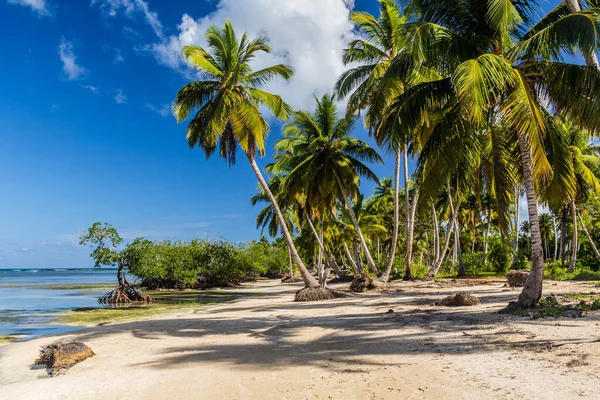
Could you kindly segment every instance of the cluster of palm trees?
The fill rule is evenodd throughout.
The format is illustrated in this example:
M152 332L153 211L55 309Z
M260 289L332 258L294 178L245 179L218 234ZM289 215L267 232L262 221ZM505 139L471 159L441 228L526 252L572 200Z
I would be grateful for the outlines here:
M506 238L513 234L515 249L519 243L519 198L523 191L527 202L531 273L517 303L523 307L534 307L541 297L545 257L549 257L548 237L558 242L556 218L560 221L562 259L571 248L570 269L575 267L578 225L583 222L581 206L600 191L600 152L590 140L600 130L600 74L596 57L600 34L600 8L596 1L567 0L539 18L537 1L491 0L414 0L410 1L378 0L381 9L378 18L362 11L351 13L359 38L349 43L342 58L349 68L334 84L334 94L317 98L314 111L295 111L280 97L260 89L273 78L291 79L293 72L289 66L279 65L253 71L250 63L259 53L271 51L266 38L238 38L229 22L223 28L211 27L207 32L208 49L190 45L183 50L186 60L200 71L201 80L190 83L179 91L172 107L178 121L186 120L192 111L196 111L188 126L187 136L190 147L200 146L209 157L217 148L221 156L234 164L238 145L245 154L259 180L260 192L253 200L271 203L259 213L258 223L275 235L281 233L288 245L291 263L296 264L307 289L326 290L326 278L331 270L341 275L347 265L363 276L375 274L379 283L387 282L401 252L404 278L410 280L417 254L421 265L426 254L427 276L434 277L451 251L464 275L460 248L470 241L472 251L479 247L487 254L490 236L495 232ZM361 119L381 149L396 156L393 178L379 181L368 165L383 162L376 150L352 136L354 126ZM269 125L260 113L263 107L286 123L265 179L254 158L264 155ZM553 212L551 236L537 213L541 202ZM365 199L359 191L362 178L379 184L373 197ZM416 159L416 172L409 178L408 158ZM313 275L303 260L311 259L318 273ZM570 247L566 244L569 220L573 227ZM336 99L347 103L346 110L338 110ZM570 62L580 55L587 65Z

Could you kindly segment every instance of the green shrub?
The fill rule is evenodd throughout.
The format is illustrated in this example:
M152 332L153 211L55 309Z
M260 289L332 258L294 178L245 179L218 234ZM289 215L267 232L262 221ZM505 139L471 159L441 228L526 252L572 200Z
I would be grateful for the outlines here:
M488 262L492 265L493 271L499 274L505 274L508 270L511 264L513 255L513 249L510 243L506 240L497 237L493 237L490 241L490 250L488 256Z
M475 275L482 272L486 272L488 266L485 262L485 258L483 252L475 252L471 253L467 253L462 255L463 262L465 267L466 275Z

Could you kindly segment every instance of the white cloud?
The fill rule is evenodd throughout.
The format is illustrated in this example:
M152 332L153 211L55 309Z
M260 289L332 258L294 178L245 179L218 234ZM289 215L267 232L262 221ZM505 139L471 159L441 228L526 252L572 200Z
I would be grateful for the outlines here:
M135 13L142 14L146 22L157 36L162 39L164 36L163 31L163 27L158 17L157 13L150 10L148 3L142 0L92 0L92 5L97 5L103 11L106 16L113 17L117 16L121 10L127 17L133 17Z
M114 98L117 104L121 104L126 103L127 99L127 96L126 96L121 88L117 89L116 90L116 94Z
M47 5L45 0L8 0L8 4L14 4L26 6L31 7L31 9L40 15L46 16L50 15Z
M166 117L171 114L171 108L170 104L165 104L161 106L155 106L147 102L146 106L147 108L163 117Z
M113 58L113 64L117 64L125 61L125 59L121 53L120 51L115 51L115 54Z
M225 20L230 20L239 35L246 31L250 37L265 35L270 38L272 53L268 55L262 55L256 59L253 66L257 68L280 63L290 64L296 73L290 83L279 80L269 83L266 89L279 94L295 108L305 109L313 107L313 95L320 95L332 91L334 82L345 69L342 60L342 52L350 39L354 37L353 25L349 19L349 13L353 5L353 1L335 0L220 0L215 12L203 18L195 20L187 14L183 15L181 24L178 26L179 34L170 36L145 48L153 53L159 63L182 72L189 71L181 56L182 46L193 44L206 46L204 35L207 27L212 25L223 26Z
M77 64L76 60L77 58L73 52L73 44L62 37L59 47L59 53L60 59L63 64L63 71L66 75L68 80L77 80L83 77L87 73L86 69Z
M92 85L84 85L82 84L79 86L85 89L86 89L95 94L99 94L98 88Z

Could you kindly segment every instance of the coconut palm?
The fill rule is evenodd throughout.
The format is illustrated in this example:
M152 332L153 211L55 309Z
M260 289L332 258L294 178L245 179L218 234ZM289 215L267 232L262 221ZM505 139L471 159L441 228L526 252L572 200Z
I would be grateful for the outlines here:
M589 9L572 14L553 13L537 21L533 19L535 5L534 1L478 0L453 1L441 0L416 0L412 3L421 17L420 21L404 24L403 31L411 45L412 58L397 57L389 68L402 78L414 74L413 70L436 68L442 78L420 83L402 93L392 105L391 118L407 133L423 128L427 140L441 143L451 136L470 137L492 123L506 129L506 144L518 144L521 171L526 193L532 240L532 266L530 277L516 303L523 307L533 307L541 297L544 265L542 243L537 208L536 182L551 177L552 170L544 151L543 141L555 116L568 117L575 123L596 133L600 128L600 95L600 73L596 68L564 62L563 56L578 51L588 57L597 49L600 32L600 15L597 9ZM458 147L466 140L457 140L454 151L441 155L437 165L438 170L452 167L470 149Z
M207 158L218 149L221 156L231 164L235 163L238 145L247 157L263 191L271 201L285 239L296 264L300 270L306 287L318 287L318 283L311 275L298 254L282 213L256 161L255 157L264 155L266 139L269 132L269 125L261 114L260 107L265 107L277 118L285 120L291 115L291 108L279 97L260 88L271 79L279 77L288 80L292 75L292 70L289 66L281 64L254 71L249 64L258 54L271 52L267 38L261 37L250 40L244 32L239 42L231 23L227 21L223 28L212 26L206 30L207 49L197 46L186 46L183 50L184 57L192 66L198 69L202 80L191 82L179 90L173 104L173 113L178 122L187 120L191 112L198 110L188 124L187 135L188 145L192 148L197 146L204 150Z
M376 132L376 128L384 115L392 99L403 91L410 79L398 79L397 75L386 73L393 59L407 46L400 27L408 21L408 14L402 12L395 0L378 0L380 11L379 19L366 12L353 12L351 18L358 30L360 38L352 41L344 52L343 60L346 65L357 63L361 64L350 69L340 76L336 84L336 91L341 98L351 93L348 100L348 112L352 114L366 108L365 125L372 132ZM408 192L408 161L406 141L393 138L376 135L377 142L395 153L394 190L394 221L389 259L386 266L378 280L388 282L395 255L398 241L399 213L399 196L400 162L403 154L404 158L405 192ZM410 273L412 250L412 240L407 240L407 273ZM407 236L412 236L411 213L407 211L406 219ZM406 210L410 210L410 198L405 196Z
M541 236L542 236L545 258L550 258L550 250L548 244L552 238L553 232L553 226L552 217L547 213L543 213L539 215L539 221Z
M332 199L339 199L345 204L355 228L369 267L376 273L378 271L352 208L351 199L357 199L359 192L360 176L378 183L377 177L363 161L382 163L381 156L364 142L349 136L356 119L350 117L342 118L338 116L333 96L324 95L321 99L316 99L316 110L314 114L307 112L295 112L292 122L284 127L285 137L277 142L276 149L281 156L277 157L272 167L273 171L289 171L285 178L285 189L288 195L302 196L305 207L320 215L330 214L335 205Z

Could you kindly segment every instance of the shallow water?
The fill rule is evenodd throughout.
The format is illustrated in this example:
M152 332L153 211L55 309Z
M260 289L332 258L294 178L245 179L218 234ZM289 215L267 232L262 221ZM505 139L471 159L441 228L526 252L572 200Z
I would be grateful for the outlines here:
M108 288L92 288L88 286L116 286L116 270L110 269L82 269L80 270L0 270L0 335L22 334L27 338L68 331L78 328L51 324L64 312L76 308L87 308L104 307L96 301L99 296L108 291ZM61 286L82 286L82 288L61 288Z

